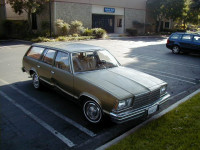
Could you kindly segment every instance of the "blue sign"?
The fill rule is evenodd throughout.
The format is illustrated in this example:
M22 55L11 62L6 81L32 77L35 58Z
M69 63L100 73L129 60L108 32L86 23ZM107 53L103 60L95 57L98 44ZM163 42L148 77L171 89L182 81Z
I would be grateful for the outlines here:
M104 12L111 13L115 13L115 8L110 8L104 7Z

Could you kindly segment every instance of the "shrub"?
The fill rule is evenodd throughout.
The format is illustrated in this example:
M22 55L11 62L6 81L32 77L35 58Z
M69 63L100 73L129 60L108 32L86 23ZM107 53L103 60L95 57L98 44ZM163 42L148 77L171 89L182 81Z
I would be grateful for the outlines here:
M126 31L129 35L133 36L137 35L137 30L135 29L126 29Z
M72 34L77 34L81 35L85 32L84 31L83 23L80 21L74 20L76 21L72 21L71 23L71 27L70 32Z
M85 36L92 36L93 34L93 30L91 29L87 29L89 28L85 29L84 33L82 34Z
M92 35L96 37L97 38L105 38L107 35L106 31L104 29L100 28L95 28L91 29L92 31Z
M58 35L68 35L70 30L70 25L62 20L61 19L57 19L56 22L56 24Z
M79 35L78 34L74 34L71 36L75 37L79 37Z
M55 40L44 37L40 37L30 40L33 42L51 42Z

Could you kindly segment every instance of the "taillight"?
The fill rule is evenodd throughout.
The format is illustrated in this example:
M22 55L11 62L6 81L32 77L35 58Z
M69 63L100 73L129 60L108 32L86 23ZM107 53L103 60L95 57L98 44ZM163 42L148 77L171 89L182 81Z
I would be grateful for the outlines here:
M167 44L169 44L170 40L169 42L169 37L167 40Z

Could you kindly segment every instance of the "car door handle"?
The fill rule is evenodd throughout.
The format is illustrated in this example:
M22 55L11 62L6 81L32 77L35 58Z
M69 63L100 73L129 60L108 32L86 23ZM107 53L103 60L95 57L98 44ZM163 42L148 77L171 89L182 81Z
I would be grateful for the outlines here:
M56 72L52 71L50 72L53 74Z
M37 65L38 68L41 68L39 67L41 66Z

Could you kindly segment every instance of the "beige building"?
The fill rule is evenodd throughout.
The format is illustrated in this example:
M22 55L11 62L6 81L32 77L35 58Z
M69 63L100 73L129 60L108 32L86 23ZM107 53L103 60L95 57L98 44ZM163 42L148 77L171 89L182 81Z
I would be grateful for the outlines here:
M112 33L124 33L127 28L137 28L138 33L144 33L145 29L146 7L146 0L51 0L51 10L52 18L51 16L52 27L55 32L55 21L58 19L62 19L69 23L74 20L79 20L83 22L85 28L94 28L99 27L104 28L107 32ZM47 3L46 9L39 15L33 17L33 22L35 28L40 30L42 22L49 21L49 4ZM9 5L7 3L6 12L7 19L21 20L25 20L28 16L26 14L18 15L14 13ZM134 27L133 22L137 22L141 24L140 26Z
M136 21L142 24L146 23L145 22L146 10L146 0L92 0L55 0L52 2L53 10L53 20L62 19L67 22L71 22L73 20L78 20L82 21L85 27L92 28L100 27L106 29L108 32L113 33L124 33L127 28L133 28L133 21ZM138 32L144 32L144 27L140 27L139 29L138 27Z

